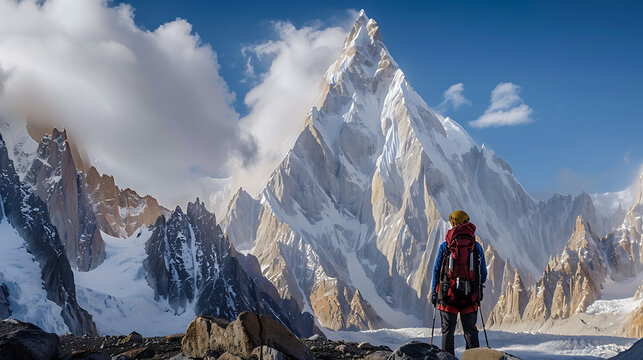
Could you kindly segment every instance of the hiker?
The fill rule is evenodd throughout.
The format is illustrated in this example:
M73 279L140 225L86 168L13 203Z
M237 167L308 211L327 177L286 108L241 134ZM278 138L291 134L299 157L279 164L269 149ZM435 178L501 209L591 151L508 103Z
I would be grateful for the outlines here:
M435 263L433 275L432 304L440 311L442 339L442 349L454 355L454 334L457 322L457 315L460 314L467 349L479 347L478 331L476 327L477 315L479 302L482 298L482 284L486 281L487 275L486 263L482 247L475 239L476 226L469 221L469 217L466 212L458 210L452 213L449 218L452 228L447 231L445 242L441 244Z

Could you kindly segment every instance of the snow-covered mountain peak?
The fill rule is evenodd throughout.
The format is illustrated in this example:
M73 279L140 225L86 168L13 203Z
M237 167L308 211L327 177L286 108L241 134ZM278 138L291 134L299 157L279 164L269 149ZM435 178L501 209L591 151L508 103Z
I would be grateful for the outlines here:
M574 231L567 244L567 247L569 250L576 251L581 248L586 248L590 245L597 247L597 243L596 239L598 238L588 222L583 219L583 215L581 214L577 216Z
M363 76L372 78L380 71L391 65L395 68L397 68L382 40L377 23L373 19L369 19L363 10L356 20L350 32L346 38L340 55L335 63L330 66L327 73L326 78L329 84L335 84L341 81L342 75L347 72L353 72L357 71Z
M449 117L443 117L438 114L436 114L441 121L443 127L444 127L447 137L450 141L455 152L462 154L470 150L474 146L476 146L475 142L470 136L464 129L464 128L455 121ZM484 150L484 144L483 147Z
M377 23L361 12L346 40L341 54L325 75L326 85L319 106L313 108L293 147L273 173L259 199L255 200L240 191L230 204L223 225L236 247L249 250L257 257L264 275L279 289L280 295L294 299L304 307L310 307L321 324L331 329L372 329L400 318L399 309L426 320L427 295L431 288L429 272L448 226L447 217L455 209L465 209L478 228L478 235L497 249L499 256L508 259L523 273L538 274L546 264L550 251L561 252L574 228L578 213L594 227L596 216L589 195L558 197L539 203L530 197L514 176L510 166L487 148L477 146L463 128L454 121L434 112L413 88L384 45ZM361 297L375 310L372 314L359 304Z
M55 142L60 146L62 146L67 142L68 138L66 128L61 131L54 127L53 131L52 136Z

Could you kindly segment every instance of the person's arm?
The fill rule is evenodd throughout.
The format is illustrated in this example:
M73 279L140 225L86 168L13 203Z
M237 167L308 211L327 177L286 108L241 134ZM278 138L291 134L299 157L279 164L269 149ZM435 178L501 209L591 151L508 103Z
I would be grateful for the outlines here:
M433 271L432 290L431 294L435 294L439 276L441 261L446 245L444 241L439 248L436 258Z
M481 284L484 284L486 281L488 273L487 274L487 269L485 255L481 245L479 245L481 244L476 242L476 245L480 254L480 266Z

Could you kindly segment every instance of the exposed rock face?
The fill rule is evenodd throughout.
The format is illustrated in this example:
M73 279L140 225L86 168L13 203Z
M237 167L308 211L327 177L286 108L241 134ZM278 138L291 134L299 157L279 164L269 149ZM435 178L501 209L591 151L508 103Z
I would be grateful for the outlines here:
M177 314L183 313L189 304L196 301L195 312L233 320L238 314L237 306L255 308L256 302L252 293L253 282L247 277L236 276L240 274L245 275L234 256L232 249L217 224L214 215L206 210L203 203L198 200L194 203L189 203L186 215L178 206L167 221L163 217L159 217L154 227L154 232L146 244L146 252L148 256L145 262L147 280L159 297L167 298L169 303Z
M219 354L228 353L246 359L251 357L255 349L263 345L281 352L289 359L316 360L315 355L280 322L266 315L259 315L249 312L242 312L235 321L229 322L219 319L199 316L191 322L182 341L182 350L184 355L193 358L203 358L209 350Z
M313 334L314 324L310 315L302 314L300 310L279 306L286 304L281 302L278 296L274 296L275 288L269 289L265 286L258 288L252 278L243 268L234 249L217 224L214 214L207 211L203 203L198 198L196 202L188 204L187 213L183 213L178 206L167 221L163 216L159 217L154 227L153 233L146 243L147 257L144 262L147 282L154 289L156 298L166 298L176 314L184 313L187 307L193 305L196 314L211 316L231 320L237 317L242 311L249 310L265 313L280 320L287 326L301 336L309 336Z
M34 258L41 268L41 279L34 280L43 283L48 299L59 305L62 309L61 315L70 332L75 334L96 333L95 327L89 314L77 304L74 280L70 265L57 231L51 221L45 204L40 198L29 191L26 186L21 183L9 158L5 144L0 135L0 195L4 216L19 235L24 240L26 249Z
M529 292L525 287L517 269L514 269L514 274L513 281L505 284L502 295L499 298L489 318L488 325L490 328L495 325L502 325L503 322L515 323L520 321L526 306L529 299Z
M510 283L513 279L509 277L509 272L512 268L508 260L504 260L489 243L484 248L485 257L487 266L488 276L485 284L482 303L485 308L492 309L498 301L501 296L503 291L508 283Z
M538 282L524 313L524 319L542 321L549 319L564 319L575 313L584 312L588 305L597 299L600 294L600 286L603 282L608 272L605 262L600 250L600 240L589 225L580 215L576 223L576 227L574 232L561 256L557 256L548 264L544 274Z
M0 284L0 319L4 319L8 318L11 314L10 305L10 303L8 299L9 294L7 286L4 284ZM2 215L0 212L0 220L2 220Z
M262 275L261 269L257 258L250 254L244 255L237 253L236 257L239 262L248 275L254 282L262 300L259 305L263 312L267 312L271 316L279 319L285 324L289 323L288 327L297 335L303 337L308 337L317 334L323 336L325 334L316 326L314 316L308 312L302 312L300 305L293 298L281 298L278 291L275 287L267 278Z
M56 334L47 333L38 327L32 324L23 322L13 319L0 321L0 360L21 359L46 360L57 360L61 352L60 340Z
M643 337L643 304L641 304L630 314L625 324L624 325L624 329L626 329L626 335L630 337L641 338Z
M610 275L616 280L621 280L632 276L643 270L643 173L639 181L639 185L635 203L626 216L621 226L610 233L605 240L608 245L605 250L608 264L611 270Z
M240 189L230 201L231 206L226 217L222 222L222 227L226 229L226 234L234 240L235 248L239 250L248 250L252 248L257 230L259 217L260 204L256 201L244 190Z
M159 205L152 196L141 196L129 188L122 190L116 186L113 177L106 175L100 175L94 167L82 163L68 140L66 132L54 129L52 135L45 135L38 146L35 158L25 176L25 181L42 200L46 203L53 222L59 233L72 266L81 271L88 271L101 264L105 256L104 242L100 230L112 236L124 238L130 236L142 226L153 225L160 215L169 215L169 211ZM88 167L86 173L82 172Z
M129 188L122 190L117 187L113 177L105 174L100 175L93 165L88 171L85 177L86 188L89 199L93 205L98 226L102 231L112 236L123 238L129 237L142 226L150 226L154 224L160 215L169 216L170 211L159 205L157 200L149 195L141 196Z
M83 185L83 176L75 164L70 145L68 144L66 132L54 129L53 135L45 135L38 146L37 155L25 178L25 182L32 188L34 193L42 199L47 205L52 222L57 229L71 265L82 271L86 271L96 267L105 259L104 243L97 225L95 216Z

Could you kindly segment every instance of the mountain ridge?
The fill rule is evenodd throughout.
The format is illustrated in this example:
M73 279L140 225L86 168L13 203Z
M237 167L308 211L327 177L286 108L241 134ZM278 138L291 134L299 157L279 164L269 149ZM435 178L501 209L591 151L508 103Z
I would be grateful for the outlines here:
M262 264L264 272L285 297L291 297L312 308L322 325L332 329L345 329L351 303L339 294L361 290L348 268L345 254L355 252L369 282L373 282L377 292L364 298L369 303L385 302L378 314L389 313L383 320L399 309L426 323L431 308L428 300L433 259L448 227L447 215L455 209L465 209L476 224L482 241L491 245L520 272L537 276L552 254L562 251L579 215L601 228L608 222L598 215L590 195L558 196L538 202L528 194L516 179L509 165L483 146L479 148L457 123L434 113L413 89L384 44L378 25L362 11L348 35L338 59L325 74L326 85L319 106L313 107L295 144L269 178L266 187L254 202L237 193L222 224L239 236L231 240L252 250ZM339 304L331 310L316 305L327 302ZM238 213L253 214L241 220ZM284 269L268 266L278 262Z

